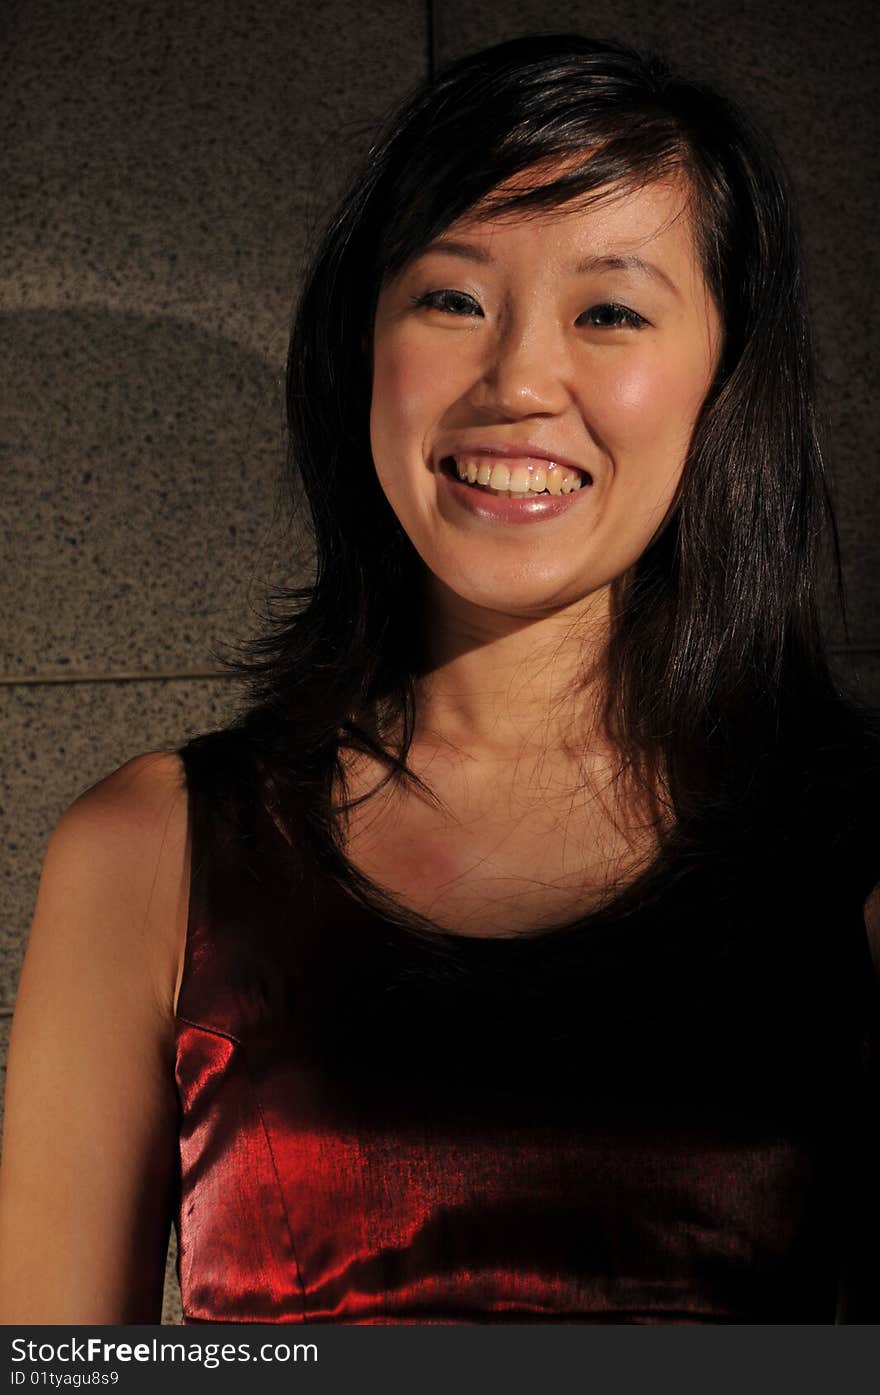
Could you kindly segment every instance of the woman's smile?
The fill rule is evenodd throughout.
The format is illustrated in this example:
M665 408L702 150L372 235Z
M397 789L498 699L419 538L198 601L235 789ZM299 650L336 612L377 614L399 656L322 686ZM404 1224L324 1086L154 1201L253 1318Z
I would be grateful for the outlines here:
M461 455L442 459L438 469L440 480L448 482L448 500L452 500L452 507L466 510L474 517L501 524L532 523L558 518L587 496L591 477L552 462L545 462L532 457L516 457L499 459L484 455ZM438 503L442 513L447 506L447 497L441 487Z

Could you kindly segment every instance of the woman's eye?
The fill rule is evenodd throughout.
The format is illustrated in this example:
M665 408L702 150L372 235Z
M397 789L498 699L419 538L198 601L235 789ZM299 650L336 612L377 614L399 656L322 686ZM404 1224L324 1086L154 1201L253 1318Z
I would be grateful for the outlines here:
M469 314L482 313L476 302L469 296L464 293L452 290L439 290L427 292L412 298L412 304L417 307L426 307L449 311L454 314L459 313Z
M595 327L614 328L625 326L638 329L648 323L641 316L627 307L615 302L596 304L582 314L581 319L588 318L588 323Z
M474 316L483 314L479 306L471 297L462 292L447 289L426 292L411 298L412 306L436 309L458 315ZM592 306L579 317L593 327L610 328L628 327L635 329L642 327L648 322L634 311L623 305L615 302L605 302Z

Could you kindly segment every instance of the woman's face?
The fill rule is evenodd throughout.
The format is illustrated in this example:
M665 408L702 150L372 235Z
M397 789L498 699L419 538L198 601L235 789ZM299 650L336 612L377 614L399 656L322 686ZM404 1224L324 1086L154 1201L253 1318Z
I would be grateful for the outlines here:
M679 482L693 426L718 364L721 320L698 263L684 182L670 177L577 212L458 221L382 288L376 310L370 431L374 463L383 492L430 573L460 598L481 607L515 616L536 616L601 595L644 551L666 516ZM500 462L515 471L507 487L530 490L527 500L499 496L491 487L506 483ZM472 485L460 483L449 457L482 470ZM581 482L572 492L536 493L567 478ZM566 475L535 451L580 467Z

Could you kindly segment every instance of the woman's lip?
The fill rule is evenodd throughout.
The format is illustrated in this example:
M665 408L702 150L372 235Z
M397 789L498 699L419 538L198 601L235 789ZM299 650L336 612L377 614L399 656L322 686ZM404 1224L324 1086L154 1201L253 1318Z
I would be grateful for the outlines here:
M504 445L485 445L463 446L445 452L436 459L441 466L444 460L460 457L475 457L479 456L536 460L540 462L551 462L563 467L575 470L588 479L592 478L585 467L563 455L557 454L529 443Z

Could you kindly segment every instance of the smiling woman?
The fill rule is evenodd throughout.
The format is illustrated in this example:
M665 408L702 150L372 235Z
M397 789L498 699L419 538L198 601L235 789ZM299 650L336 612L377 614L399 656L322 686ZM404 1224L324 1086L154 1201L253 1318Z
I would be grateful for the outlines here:
M300 295L287 369L292 481L307 502L318 562L313 585L279 595L265 632L235 666L252 684L240 719L173 752L138 756L72 806L53 835L15 1012L0 1198L0 1307L5 1321L155 1321L169 1218L176 1224L184 1322L452 1323L456 1322L811 1323L877 1320L879 995L870 957L878 910L880 741L872 718L838 690L827 663L815 600L823 529L835 537L814 416L809 332L792 198L772 147L728 100L623 47L542 33L457 61L390 115L325 233ZM118 1005L118 1048L111 1054L88 1012L71 1021L69 1005L99 994ZM107 1144L96 1169L75 1143L86 1132Z

